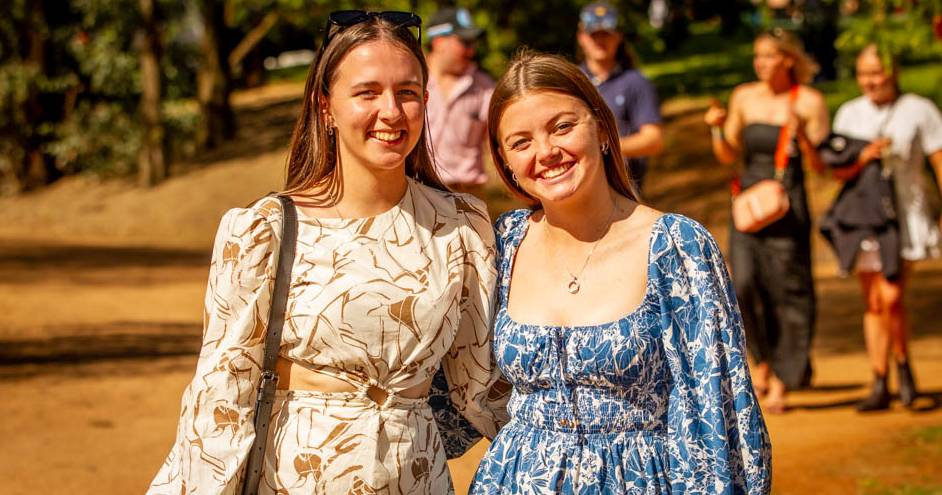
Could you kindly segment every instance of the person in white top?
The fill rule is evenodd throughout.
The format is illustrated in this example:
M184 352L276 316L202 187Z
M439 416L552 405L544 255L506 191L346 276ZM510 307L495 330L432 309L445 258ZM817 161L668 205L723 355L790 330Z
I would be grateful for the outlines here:
M942 182L942 114L932 101L914 94L903 94L898 87L898 67L885 67L876 45L870 45L860 52L856 61L856 76L862 95L843 104L838 110L833 125L834 132L871 142L862 151L855 165L834 175L841 180L852 179L870 160L881 159L891 168L895 184L896 201L901 238L902 274L893 280L886 279L880 271L879 257L869 257L877 263L856 264L866 303L864 318L865 339L875 377L870 395L857 406L860 411L887 410L890 400L886 380L890 350L895 355L898 372L898 385L901 402L910 408L918 395L909 363L907 342L908 336L904 294L911 262L940 256L940 221L930 213L931 188L942 186L926 181L923 171L927 157Z

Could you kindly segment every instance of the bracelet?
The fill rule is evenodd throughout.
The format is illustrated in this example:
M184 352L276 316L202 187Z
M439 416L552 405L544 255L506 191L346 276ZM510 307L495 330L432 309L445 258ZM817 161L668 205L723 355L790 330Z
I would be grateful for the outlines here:
M712 139L716 140L717 139L723 140L724 138L724 134L723 130L720 126L714 125L710 127L711 135Z

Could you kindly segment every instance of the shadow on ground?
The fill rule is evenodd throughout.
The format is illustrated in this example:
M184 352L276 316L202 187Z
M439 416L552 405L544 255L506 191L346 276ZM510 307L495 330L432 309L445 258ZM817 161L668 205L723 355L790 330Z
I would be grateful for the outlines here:
M201 325L185 323L155 323L115 322L110 324L93 326L79 325L65 329L57 329L62 335L45 338L0 341L0 366L35 363L69 362L73 363L120 358L147 358L166 356L195 354L199 351L201 340Z
M87 246L63 244L22 243L6 240L0 243L0 280L7 284L25 284L63 278L79 283L98 283L113 277L104 277L102 272L119 269L122 273L122 282L129 285L165 281L179 274L179 269L205 269L209 265L210 253L203 250L192 250L137 247Z

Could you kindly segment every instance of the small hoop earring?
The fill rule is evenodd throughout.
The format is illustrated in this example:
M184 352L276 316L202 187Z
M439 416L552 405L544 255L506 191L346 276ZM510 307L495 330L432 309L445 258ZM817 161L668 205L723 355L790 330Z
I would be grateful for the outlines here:
M516 184L520 183L519 182L517 175L513 172L511 172L511 177L514 183Z
M334 128L332 126L328 126L327 129L327 133L329 136L333 136L334 132Z
M608 145L608 143L603 143L601 147L601 151L603 155L607 155L609 150Z

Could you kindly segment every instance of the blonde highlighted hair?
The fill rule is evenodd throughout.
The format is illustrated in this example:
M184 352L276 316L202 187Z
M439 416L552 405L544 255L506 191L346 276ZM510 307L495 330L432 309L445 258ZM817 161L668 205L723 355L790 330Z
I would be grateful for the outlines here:
M771 41L782 54L793 59L794 63L790 71L790 75L793 83L800 84L806 84L810 82L819 69L817 63L807 54L801 41L796 35L789 31L778 27L762 33L756 37L756 41L763 40Z

